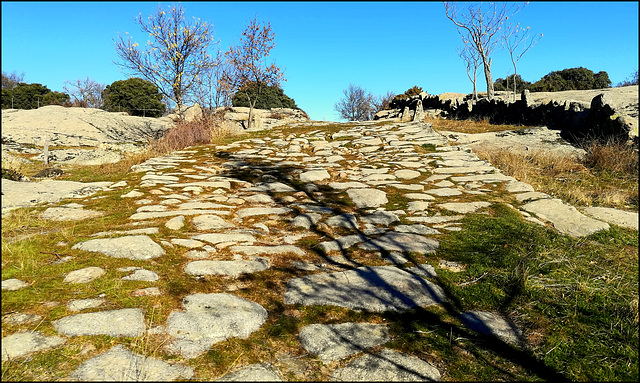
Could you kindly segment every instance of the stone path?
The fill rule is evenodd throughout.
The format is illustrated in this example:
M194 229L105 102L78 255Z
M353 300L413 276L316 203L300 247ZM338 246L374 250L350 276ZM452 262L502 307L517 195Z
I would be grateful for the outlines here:
M164 260L167 248L180 248L185 259L174 271L197 279L213 275L241 276L271 269L276 259L303 273L287 281L281 305L328 305L369 312L395 312L447 302L447 295L436 283L437 272L430 264L407 264L413 255L429 256L438 249L437 234L461 230L460 221L465 215L489 208L493 191L503 186L523 204L520 211L527 220L552 227L568 235L579 237L610 227L606 222L632 224L634 218L607 210L589 209L585 214L498 171L489 163L479 160L466 145L449 146L447 139L423 123L346 124L340 132L328 133L319 128L313 132L242 140L229 144L177 151L131 168L141 174L139 183L111 185L110 190L140 207L129 217L131 229L94 233L94 238L68 245L96 257L123 258L141 262L145 267L127 267L116 270L122 281L139 281L132 297L166 294L153 284L165 277L153 269ZM37 332L17 332L2 339L2 361L61 347L70 337L98 335L113 337L116 344L108 351L88 359L67 378L75 380L168 380L198 378L187 362L200 357L215 344L234 338L248 339L265 324L269 315L262 305L234 295L230 286L227 293L205 294L190 291L181 296L182 308L172 311L163 324L151 326L149 313L139 308L114 308L102 296L65 302L71 314L52 322L58 336L47 336ZM357 353L361 355L330 374L332 380L438 380L442 375L434 365L421 358L384 347L391 339L386 325L364 323L316 324L305 325L299 332L300 348L324 362L339 361ZM460 314L460 320L471 329L517 345L522 333L507 320L493 313L474 311ZM160 352L179 357L178 362L168 363L153 357L136 354L116 342L121 337L142 337L149 334L164 334L168 340ZM236 367L220 380L282 380L287 373L266 362ZM75 203L45 210L41 218L53 220L87 220L101 215ZM60 276L69 285L89 283L114 271L89 265ZM36 281L2 280L3 295L29 288ZM351 250L363 251L378 262L374 267L348 256ZM30 324L40 318L15 312L10 320ZM159 227L172 233L171 238L149 237L159 233ZM315 251L301 245L302 241L316 243Z

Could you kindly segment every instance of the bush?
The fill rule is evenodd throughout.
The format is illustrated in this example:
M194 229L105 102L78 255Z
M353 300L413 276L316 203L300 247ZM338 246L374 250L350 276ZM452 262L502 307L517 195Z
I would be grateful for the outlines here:
M414 87L410 88L402 94L397 95L392 99L391 104L395 101L403 100L420 94L423 90L422 88L417 86L412 86Z
M35 109L41 106L50 105L60 105L69 100L69 95L59 92L49 90L47 87L37 83L28 84L24 83L20 83L11 89L2 89L2 108L27 109Z
M277 86L271 86L263 84L259 88L255 82L249 84L234 94L232 98L232 105L235 107L249 107L249 99L246 94L248 94L251 100L256 100L255 108L261 109L282 108L299 109L293 99L284 94L282 89Z
M570 90L580 90L610 88L612 86L607 72L603 71L596 73L583 67L567 69L551 72L535 83L531 86L530 90L537 92L552 92Z
M158 117L162 116L167 107L162 103L162 96L157 87L150 82L139 78L131 78L129 79L116 81L110 85L107 85L102 94L103 100L103 104L102 109L112 112L124 111L134 116Z
M517 91L521 91L526 89L530 89L531 83L526 81L522 79L520 75L511 75L504 79L503 78L499 78L495 81L494 86L494 91L502 91L513 90L514 79L516 82L516 87Z

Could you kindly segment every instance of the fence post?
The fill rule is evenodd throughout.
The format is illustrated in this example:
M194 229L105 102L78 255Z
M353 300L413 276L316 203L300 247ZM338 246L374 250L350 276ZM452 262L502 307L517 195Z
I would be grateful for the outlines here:
M44 145L43 154L43 163L44 165L48 165L49 163L49 149L48 134L47 136L45 133L43 147Z

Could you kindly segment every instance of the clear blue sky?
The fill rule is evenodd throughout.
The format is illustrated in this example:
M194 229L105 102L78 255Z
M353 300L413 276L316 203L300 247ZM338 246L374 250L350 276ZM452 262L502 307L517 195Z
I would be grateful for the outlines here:
M256 16L261 21L269 21L275 33L275 45L270 58L284 70L287 81L282 84L283 91L315 120L340 120L333 107L351 82L376 95L384 95L387 91L402 93L416 84L432 95L447 92L471 93L472 86L466 75L465 66L455 50L463 44L453 24L447 19L442 2L181 2L187 17L195 16L214 25L215 37L221 43L213 49L225 50L237 41L248 22ZM118 60L114 47L114 38L127 32L143 45L147 40L134 20L140 12L145 18L156 12L159 3L166 9L171 2L2 2L1 66L3 72L25 72L25 82L42 84L55 91L62 91L65 81L89 78L106 85L130 77L112 62ZM538 44L518 62L518 73L527 81L534 82L552 71L582 66L595 72L607 71L614 87L638 69L638 2L531 2L516 16L516 20L544 35ZM503 51L493 56L492 72L494 79L514 73L507 52ZM479 91L487 90L479 70Z

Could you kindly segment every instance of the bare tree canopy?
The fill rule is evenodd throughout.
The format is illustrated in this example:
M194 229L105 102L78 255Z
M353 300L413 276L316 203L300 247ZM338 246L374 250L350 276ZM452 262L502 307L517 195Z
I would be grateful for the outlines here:
M100 108L103 102L102 97L102 93L105 88L105 85L96 82L88 77L85 79L80 79L72 81L66 81L63 90L70 95L74 99L74 103L78 106L93 108Z
M467 75L469 79L473 85L473 99L476 100L478 99L477 94L477 71L481 63L481 58L477 51L471 47L466 45L458 51L460 57L464 60L466 65Z
M517 75L517 64L524 54L537 44L537 43L543 35L542 34L538 35L532 33L530 27L521 27L519 23L510 23L504 27L502 37L505 46L509 53L514 70L514 80ZM513 92L514 102L517 92L517 85L516 81L513 81Z
M340 117L349 121L367 121L372 119L375 113L374 96L360 87L353 84L349 84L348 88L343 91L344 97L334 105L335 110L340 114Z
M494 51L496 47L500 36L499 33L504 21L513 16L520 9L520 5L516 3L492 3L476 2L472 3L444 2L446 16L455 24L459 33L462 37L464 45L474 49L478 53L483 64L485 78L487 86L487 97L492 100L494 96L493 82L491 72L491 55Z
M231 46L225 54L227 59L228 67L224 73L222 82L224 90L228 95L237 91L241 92L248 89L248 84L255 84L257 96L265 85L278 86L284 79L283 71L273 63L269 64L266 59L275 45L274 40L275 36L269 23L261 25L255 17L248 25L243 33L239 43L236 47ZM249 113L248 128L252 128L252 119L253 111L257 98L251 96L247 90L246 94L249 104Z
M228 70L228 63L225 61L223 52L218 51L216 56L210 60L208 65L204 66L194 88L194 96L196 101L204 108L210 111L218 107L231 105L231 96L226 90L222 83L222 80Z
M10 74L5 73L3 70L1 80L2 80L1 84L1 88L4 89L11 89L15 88L18 84L23 82L25 76L24 72L18 75L16 71L14 71Z
M157 86L161 93L177 104L179 110L185 99L191 96L190 92L204 68L211 62L208 52L209 46L212 41L212 31L210 25L195 18L192 24L186 21L183 8L179 4L171 6L167 14L159 5L157 13L149 17L147 23L142 19L142 15L138 16L137 21L144 32L148 33L151 40L147 41L146 47L142 50L137 42L132 42L130 36L126 39L120 36L116 42L116 51L122 62L117 64L142 77Z

